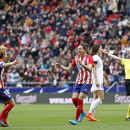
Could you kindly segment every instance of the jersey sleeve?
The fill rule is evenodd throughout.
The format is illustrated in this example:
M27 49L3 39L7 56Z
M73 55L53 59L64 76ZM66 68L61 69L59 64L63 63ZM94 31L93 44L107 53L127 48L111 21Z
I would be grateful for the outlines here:
M72 61L71 66L75 67L76 65L76 58Z
M124 65L125 65L125 60L127 59L121 59L121 64Z
M93 67L94 65L94 59L90 56L89 61L89 65L90 63Z
M0 68L2 68L4 63L5 62L0 62Z
M94 61L95 64L99 63L98 62L98 57L96 55L92 57Z

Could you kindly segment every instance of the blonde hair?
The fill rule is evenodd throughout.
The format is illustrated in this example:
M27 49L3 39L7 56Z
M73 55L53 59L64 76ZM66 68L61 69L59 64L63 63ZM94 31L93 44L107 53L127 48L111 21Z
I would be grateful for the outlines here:
M4 45L0 45L0 58L4 58L3 57L6 53L6 47Z

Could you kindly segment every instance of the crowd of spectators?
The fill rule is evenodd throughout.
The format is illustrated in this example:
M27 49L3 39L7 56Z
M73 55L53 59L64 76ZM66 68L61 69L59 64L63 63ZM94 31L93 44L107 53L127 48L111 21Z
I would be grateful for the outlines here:
M18 83L17 85L13 85L18 87L27 86L27 82L39 82L39 84L35 85L32 83L28 86L37 86L35 87L45 86L59 86L68 87L74 83L75 81L77 71L78 70L74 68L71 73L68 73L55 68L53 64L57 61L61 62L63 65L68 66L72 61L77 53L77 46L80 44L85 43L89 45L88 52L89 53L93 44L98 43L102 44L103 48L107 49L112 53L123 58L130 58L130 33L128 30L130 26L129 18L130 14L129 0L62 0L32 0L28 5L24 6L19 5L16 0L0 0L0 44L3 44L7 46L7 52L8 56L7 63L13 60L17 57L20 61L20 66L14 66L5 71L5 82L14 84ZM104 74L108 82L108 85L110 85L116 81L123 86L124 76L124 70L123 66L119 63L103 55ZM19 82L25 83L25 85L20 84ZM67 84L70 82L71 84Z

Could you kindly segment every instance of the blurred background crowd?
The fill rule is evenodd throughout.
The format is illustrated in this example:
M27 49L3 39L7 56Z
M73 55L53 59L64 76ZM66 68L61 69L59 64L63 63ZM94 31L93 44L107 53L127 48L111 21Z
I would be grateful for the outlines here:
M54 86L67 87L72 86L75 81L77 70L75 67L70 74L54 67L54 63L57 61L61 62L63 65L68 66L72 61L77 53L77 45L84 43L88 44L88 53L90 53L91 48L94 43L99 43L106 49L111 53L123 58L130 58L130 16L130 0L30 0L29 4L25 6L22 6L18 4L17 0L0 0L0 44L4 44L7 48L7 52L8 56L7 62L11 62L13 60L17 57L20 61L20 65L11 67L5 71L5 82L8 83L7 87L10 86L16 87L33 86L37 87L46 86ZM109 86L117 81L118 85L124 86L125 75L123 66L120 63L113 60L104 55L103 54L104 74ZM35 85L32 83L28 85L27 82L39 82ZM22 82L26 84L18 83Z

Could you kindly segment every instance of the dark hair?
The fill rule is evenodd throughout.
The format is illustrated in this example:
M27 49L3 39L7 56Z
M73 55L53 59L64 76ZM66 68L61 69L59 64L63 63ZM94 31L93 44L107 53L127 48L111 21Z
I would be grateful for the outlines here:
M91 54L92 56L96 54L98 51L101 45L99 44L94 44L92 47Z
M82 46L84 50L87 50L88 49L88 45L84 43L79 45Z

